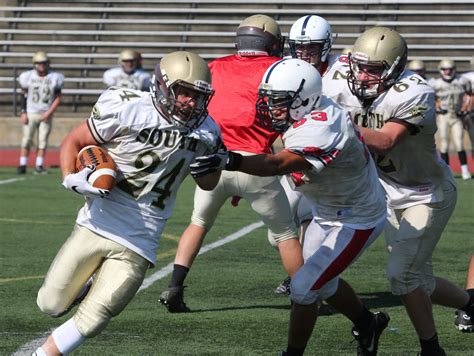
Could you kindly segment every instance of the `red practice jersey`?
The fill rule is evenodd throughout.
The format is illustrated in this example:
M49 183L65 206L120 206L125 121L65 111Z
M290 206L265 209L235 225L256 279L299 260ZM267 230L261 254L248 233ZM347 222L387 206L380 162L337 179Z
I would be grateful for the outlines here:
M262 126L256 116L256 103L258 96L258 88L264 73L269 66L280 59L276 57L243 57L236 55L230 55L210 62L209 67L212 74L212 85L215 90L215 94L208 107L210 116L215 120L222 130L223 141L229 150L250 152L258 154L263 153L270 153L271 146L279 134Z

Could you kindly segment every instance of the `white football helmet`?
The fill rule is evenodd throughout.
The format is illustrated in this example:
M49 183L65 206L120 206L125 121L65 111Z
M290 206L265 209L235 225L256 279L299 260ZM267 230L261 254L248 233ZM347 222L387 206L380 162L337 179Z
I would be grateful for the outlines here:
M156 67L150 90L157 106L167 119L178 127L186 127L190 129L196 128L204 121L208 114L207 107L214 93L211 84L211 74L207 64L201 57L196 54L185 51L178 51L165 55ZM190 98L187 102L182 102L177 99L180 94Z
M290 53L292 57L302 59L310 63L315 66L322 62L325 62L334 42L331 26L324 18L314 15L308 15L300 18L293 24L290 30L288 42L290 49ZM314 45L312 49L307 47L318 43L318 47ZM302 50L305 46L306 50Z
M263 77L259 89L259 97L256 104L258 117L263 121L264 126L270 126L278 132L284 132L291 125L293 121L298 121L302 119L314 109L318 106L322 90L322 80L320 75L314 66L303 60L290 58L281 60L275 63L268 68ZM281 117L280 111L284 111L284 117Z
M451 82L454 78L456 74L456 67L454 61L448 59L444 59L440 61L438 65L438 69L443 80L447 82Z

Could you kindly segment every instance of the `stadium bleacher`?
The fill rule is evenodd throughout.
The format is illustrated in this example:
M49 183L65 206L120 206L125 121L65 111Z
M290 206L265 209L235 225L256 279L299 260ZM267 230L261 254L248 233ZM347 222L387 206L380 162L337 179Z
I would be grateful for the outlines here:
M104 87L101 80L104 70L116 65L118 53L126 47L141 52L144 59L144 68L151 71L157 60L170 51L179 50L189 50L198 53L208 60L234 52L234 30L243 18L255 13L264 13L277 19L285 34L296 19L305 14L318 14L328 19L338 37L333 48L336 52L350 46L358 35L367 28L377 25L395 27L408 41L410 59L420 59L426 62L429 75L436 72L436 66L440 59L448 57L457 61L460 72L468 70L474 46L474 2L467 0L440 1L410 0L343 0L339 1L301 0L239 0L229 1L217 0L177 1L143 0L130 2L125 0L105 1L93 0L74 1L6 0L0 10L0 106L4 115L14 114L17 103L14 93L18 88L15 80L21 71L31 68L31 56L40 49L49 53L53 67L66 75L63 103L59 109L58 113L87 112Z

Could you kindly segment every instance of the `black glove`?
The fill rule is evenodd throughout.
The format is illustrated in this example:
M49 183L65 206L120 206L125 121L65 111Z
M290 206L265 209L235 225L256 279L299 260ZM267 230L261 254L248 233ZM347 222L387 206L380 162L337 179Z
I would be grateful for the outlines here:
M466 111L457 111L456 113L457 117L463 120L464 119L468 116L469 113Z
M445 109L437 108L436 111L437 114L439 114L443 115L447 113L448 111Z
M195 161L191 164L190 163L191 174L194 178L201 177L210 173L215 172L218 170L228 170L232 171L236 170L239 166L242 159L242 155L231 151L222 151L217 153L205 156L196 157Z

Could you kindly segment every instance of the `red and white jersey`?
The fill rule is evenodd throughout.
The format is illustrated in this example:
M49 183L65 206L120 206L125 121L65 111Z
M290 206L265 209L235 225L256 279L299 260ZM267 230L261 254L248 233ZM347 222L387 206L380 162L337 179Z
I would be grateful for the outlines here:
M441 78L432 79L429 83L433 88L435 92L436 98L441 104L440 108L454 113L460 110L463 102L463 98L465 94L470 94L472 90L471 87L471 81L467 77L463 76L456 75L454 79L450 82L447 82Z
M209 113L221 128L224 143L229 150L236 151L241 151L258 154L271 152L271 146L279 134L273 130L263 126L256 115L256 103L258 96L258 87L267 68L280 58L267 56L247 57L236 55L231 55L211 61L209 65L212 75L212 85L215 90L215 94L208 107Z
M105 91L98 100L87 122L91 133L98 143L106 148L118 167L117 185L106 198L88 199L77 218L77 223L131 249L154 264L156 259L156 250L164 223L172 214L178 189L181 183L190 171L189 166L197 156L214 153L221 144L220 129L209 116L198 128L192 131L174 126L157 111L150 93L122 88L112 88Z
M395 209L400 209L423 203L436 202L444 199L440 185L443 180L448 179L454 182L450 169L437 155L434 135L437 130L435 116L434 91L422 77L410 71L405 71L394 85L375 99L369 106L365 106L351 93L347 83L347 73L348 65L341 61L332 68L331 80L323 83L323 92L330 97L350 113L354 122L358 125L376 130L380 130L386 122L397 122L408 128L410 134L401 141L386 156L378 155L374 156L379 176L386 191L389 206Z
M133 72L129 74L124 71L121 67L114 67L104 72L103 77L103 82L109 87L116 86L131 89L139 90L144 91L148 91L151 83L151 75L142 69L138 69Z
M62 89L64 85L64 78L63 74L57 72L51 71L42 77L38 75L37 71L34 69L32 70L21 73L18 80L21 88L27 91L27 112L40 114L46 112L51 105L55 97Z
M328 98L322 96L319 108L296 123L286 131L283 137L285 149L302 156L312 165L311 169L304 172L303 179L305 183L295 188L302 192L311 204L314 217L334 225L343 223L348 225L373 227L374 223L385 218L386 206L383 190L379 183L374 163L370 156L367 148L360 138L360 133L352 123L349 115Z

